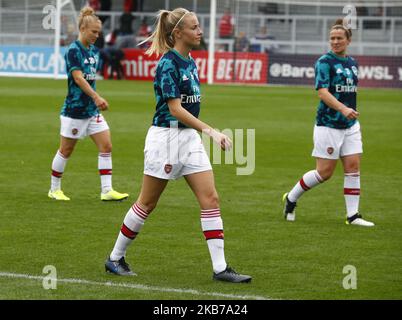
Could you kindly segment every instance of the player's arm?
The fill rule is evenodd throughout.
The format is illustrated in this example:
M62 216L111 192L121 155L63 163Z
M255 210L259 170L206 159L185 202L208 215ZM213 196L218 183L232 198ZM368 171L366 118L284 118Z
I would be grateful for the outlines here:
M73 70L71 74L76 84L80 87L83 92L93 99L94 102L99 109L103 111L108 109L108 102L103 98L94 90L93 89L85 79L81 70Z
M327 88L320 88L318 91L318 95L321 100L328 106L333 109L343 114L343 116L350 120L352 119L356 119L359 115L359 113L353 109L348 107L339 101L329 92Z
M227 150L231 148L232 142L229 137L215 130L208 125L192 115L192 114L182 107L181 103L181 99L176 98L174 99L170 99L167 101L170 113L179 121L184 124L200 132L203 132L212 138L223 150Z

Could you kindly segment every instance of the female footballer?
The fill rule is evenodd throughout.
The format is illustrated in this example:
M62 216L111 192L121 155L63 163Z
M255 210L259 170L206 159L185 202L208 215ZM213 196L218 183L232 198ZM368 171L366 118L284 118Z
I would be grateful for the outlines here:
M178 8L172 11L161 10L158 15L156 29L147 41L151 40L152 44L147 51L148 54L163 54L157 66L154 82L154 88L156 99L156 111L145 141L143 183L138 199L128 211L125 217L114 248L105 264L106 271L119 275L134 275L125 261L127 247L137 236L147 218L154 209L169 180L176 179L183 176L199 202L201 214L201 225L208 247L212 262L214 280L238 283L251 281L251 276L239 274L227 265L224 254L224 236L218 196L215 186L212 168L198 132L205 132L224 150L229 149L232 143L229 138L198 119L200 108L200 83L196 65L190 54L191 49L200 45L202 33L197 17L194 13L182 8Z
M61 113L60 146L52 162L51 187L48 193L48 197L57 200L70 200L61 189L61 179L68 160L71 155L78 140L90 135L99 150L98 159L98 167L101 180L101 200L106 201L121 200L128 197L128 193L119 193L112 188L112 147L110 131L106 121L100 112L108 109L108 102L96 92L95 81L99 57L99 50L93 45L101 31L101 21L94 13L93 8L86 7L81 10L79 17L79 38L70 45L65 55L68 78L68 92Z
M358 79L358 63L346 53L351 40L352 34L351 30L344 26L342 19L338 19L332 27L329 34L331 51L319 58L315 66L315 86L320 100L317 112L314 130L314 148L312 154L316 159L316 169L305 173L300 180L289 193L284 194L283 199L285 203L284 212L286 220L295 221L295 209L297 201L305 192L329 179L334 172L339 158L342 162L344 174L344 195L346 206L346 224L370 227L375 224L366 220L359 213L360 185L360 162L362 151L362 139L357 109L356 98Z

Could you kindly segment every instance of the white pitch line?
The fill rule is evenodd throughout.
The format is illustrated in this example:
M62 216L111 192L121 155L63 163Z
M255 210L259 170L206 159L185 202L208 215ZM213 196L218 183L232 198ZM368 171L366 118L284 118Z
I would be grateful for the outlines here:
M216 292L204 292L192 289L185 289L164 287L150 286L138 284L125 283L103 282L99 282L82 279L68 279L57 278L57 282L66 283L90 285L98 286L115 287L134 289L148 291L167 292L171 292L183 294L190 294L200 296L205 296L220 297L232 299L253 300L273 300L269 297L250 295L242 295L228 294ZM0 277L9 278L16 278L32 280L42 280L46 278L43 276L37 276L26 274L21 274L4 272L0 272Z

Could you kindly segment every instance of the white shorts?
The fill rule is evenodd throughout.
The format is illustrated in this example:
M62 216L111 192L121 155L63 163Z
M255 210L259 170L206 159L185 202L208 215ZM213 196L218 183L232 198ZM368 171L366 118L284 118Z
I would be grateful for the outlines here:
M355 154L359 154L363 153L362 138L359 121L355 121L357 122L351 127L347 129L336 129L323 126L314 126L314 148L312 154L313 157L328 159L338 159L345 156Z
M151 126L146 137L144 152L144 174L162 179L172 180L194 173L212 170L211 164L202 142L201 138L195 129L189 128L167 128Z
M98 116L94 116L90 118L86 119L76 119L60 115L61 124L60 135L67 138L78 139L82 139L88 136L104 131L109 130L109 126L103 116L100 113Z

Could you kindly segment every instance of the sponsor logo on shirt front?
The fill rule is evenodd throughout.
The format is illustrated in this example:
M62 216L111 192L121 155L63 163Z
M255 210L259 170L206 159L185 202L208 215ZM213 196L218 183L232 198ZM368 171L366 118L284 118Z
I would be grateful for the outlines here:
M201 95L191 95L181 94L181 103L200 103L201 101Z
M351 78L346 78L346 85L343 85L339 84L335 85L336 92L343 93L357 92L357 87L354 83L354 80ZM350 74L350 70L348 69L346 69L349 74Z
M96 80L96 74L86 74L84 73L83 75L85 80L90 81Z
M350 93L357 92L357 86L351 85L340 85L338 84L335 86L336 92L341 93Z

